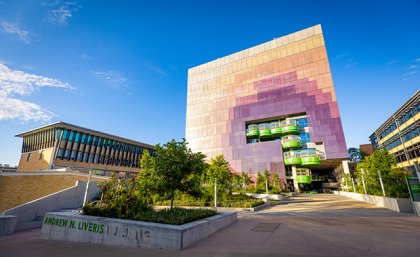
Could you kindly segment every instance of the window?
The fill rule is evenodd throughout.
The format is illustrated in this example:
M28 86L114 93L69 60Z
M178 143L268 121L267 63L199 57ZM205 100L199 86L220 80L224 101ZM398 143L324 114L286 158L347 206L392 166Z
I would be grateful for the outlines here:
M89 156L89 160L88 161L89 163L93 163L94 157L95 155L92 153L90 153Z
M81 136L80 132L77 132L75 138L75 143L80 143L80 140Z
M89 153L84 153L83 158L83 162L87 162L86 163L88 162Z
M74 131L70 131L69 135L69 139L67 139L71 142L73 142L75 136L75 132Z
M89 135L87 137L87 144L90 145L92 144L92 137L93 136Z
M86 144L86 140L87 136L86 134L82 134L81 144L82 142L82 144Z
M62 158L63 157L64 149L60 148L57 153L57 158Z
M83 152L78 152L77 159L77 161L82 162L83 158Z
M76 160L77 152L76 151L72 151L70 157L71 160L75 161Z
M95 136L93 140L93 145L96 146L97 146L98 142L98 137Z
M68 140L69 132L68 130L64 129L62 135L62 140L67 141Z
M64 158L69 159L70 155L70 150L68 149L66 149L64 153Z
M302 143L306 143L310 142L310 134L308 133L302 133L301 135L300 133L301 141Z

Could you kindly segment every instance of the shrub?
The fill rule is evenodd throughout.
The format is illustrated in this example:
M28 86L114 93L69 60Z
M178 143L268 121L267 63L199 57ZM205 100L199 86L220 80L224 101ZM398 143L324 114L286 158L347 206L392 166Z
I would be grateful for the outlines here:
M114 218L122 218L126 219L142 221L160 223L178 225L184 224L190 222L212 216L217 214L217 212L213 210L197 209L187 209L177 208L160 210L156 211L151 209L145 209L135 212L130 212L130 216L122 217L120 216L118 210L111 206L107 205L91 204L83 207L83 211L85 215Z

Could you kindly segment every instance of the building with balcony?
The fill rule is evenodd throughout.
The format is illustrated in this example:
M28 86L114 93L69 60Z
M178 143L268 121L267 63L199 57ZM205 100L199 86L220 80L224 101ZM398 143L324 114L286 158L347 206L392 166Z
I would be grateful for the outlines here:
M26 172L68 167L74 170L84 171L93 170L98 174L107 175L113 172L117 172L121 175L127 175L133 172L138 172L140 167L139 161L141 156L144 151L148 151L154 156L154 147L151 145L78 126L63 122L57 122L21 133L15 136L23 138L22 152L17 171L20 172Z
M384 123L369 137L373 148L375 149L385 149L395 156L398 167L405 167L411 171L414 171L414 162L420 162L420 90L419 90L405 103Z
M334 179L333 172L347 157L347 150L321 26L317 25L303 30L192 68L188 72L187 112L186 125L186 138L192 150L203 152L210 159L222 153L234 172L246 172L255 178L256 174L267 169L272 173L278 173L284 187L298 188L300 184L309 184L314 187Z

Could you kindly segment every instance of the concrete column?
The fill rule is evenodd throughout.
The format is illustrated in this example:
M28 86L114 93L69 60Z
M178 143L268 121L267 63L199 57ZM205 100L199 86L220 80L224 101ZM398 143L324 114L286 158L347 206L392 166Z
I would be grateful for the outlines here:
M299 184L298 186L297 177L296 167L294 164L292 167L292 175L294 188L294 192L299 193L300 193Z

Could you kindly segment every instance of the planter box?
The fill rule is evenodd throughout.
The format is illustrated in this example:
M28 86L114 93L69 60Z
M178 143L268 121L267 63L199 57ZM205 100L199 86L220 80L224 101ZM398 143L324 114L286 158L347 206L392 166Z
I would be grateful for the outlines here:
M345 196L350 198L368 203L375 205L379 207L383 207L389 209L399 212L412 213L414 213L413 207L409 198L393 198L380 196L368 195L350 192L340 191L333 191L335 195L340 195Z
M41 238L43 239L68 241L110 245L118 245L134 247L181 250L205 238L219 230L237 221L237 212L223 213L193 222L182 225L173 225L118 219L89 216L82 215L75 213L58 212L56 213L46 213L42 227Z
M14 232L17 220L17 217L13 215L0 215L0 236L5 236L13 234L13 232Z

